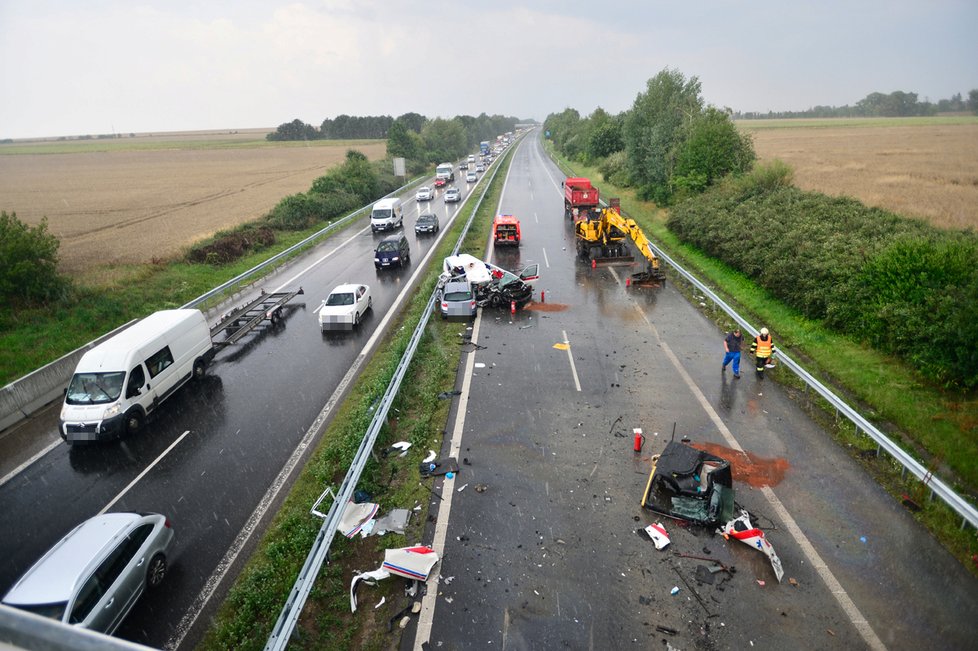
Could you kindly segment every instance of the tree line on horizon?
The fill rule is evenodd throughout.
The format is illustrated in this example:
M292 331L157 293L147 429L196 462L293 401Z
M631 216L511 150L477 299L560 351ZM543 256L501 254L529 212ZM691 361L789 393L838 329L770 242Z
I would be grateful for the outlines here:
M978 116L978 89L971 89L966 99L960 92L947 99L942 99L935 103L926 100L920 101L917 93L900 91L888 93L874 92L852 105L845 105L840 107L819 105L803 111L733 112L731 116L735 119L825 118L848 117L901 117L932 116L943 113L956 113L969 112Z

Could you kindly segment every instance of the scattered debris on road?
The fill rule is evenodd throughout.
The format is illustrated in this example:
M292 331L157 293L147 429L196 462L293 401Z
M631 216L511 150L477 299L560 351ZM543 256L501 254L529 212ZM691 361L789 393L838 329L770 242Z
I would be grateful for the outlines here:
M648 526L644 530L652 540L657 550L661 550L670 544L670 539L668 534L660 522L657 522Z
M724 459L681 443L669 441L661 454L653 456L652 470L641 502L642 506L666 516L707 526L717 526L733 517L734 495L730 462Z
M778 581L782 582L783 570L781 562L770 543L766 539L763 532L752 525L750 521L750 514L744 509L740 516L727 522L722 529L716 531L727 537L731 537L757 549L768 556Z

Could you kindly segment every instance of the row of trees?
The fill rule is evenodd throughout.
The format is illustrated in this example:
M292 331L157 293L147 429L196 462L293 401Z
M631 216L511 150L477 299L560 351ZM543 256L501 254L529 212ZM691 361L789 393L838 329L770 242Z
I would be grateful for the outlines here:
M411 160L426 159L425 152L456 152L460 155L474 147L482 140L493 139L498 134L513 130L519 120L514 117L481 114L476 117L464 115L449 119L430 119L413 111L395 118L386 115L378 116L351 116L343 114L331 119L327 118L319 127L305 123L298 119L279 125L275 132L269 134L265 137L271 141L351 139L393 139L395 156L403 156Z
M840 107L830 106L816 106L805 111L768 112L764 113L754 112L734 113L735 119L806 118L852 117L891 117L930 116L942 113L968 111L978 116L978 89L972 89L966 99L959 92L948 99L941 99L936 103L918 100L918 93L897 91L888 94L877 92L873 92L857 102L854 106L846 105Z
M584 119L571 108L547 117L543 127L558 150L569 158L590 164L598 164L606 180L625 187L636 187L641 197L665 206L680 198L700 193L726 175L741 173L750 169L756 157L750 137L737 131L729 112L703 103L700 81L696 77L686 78L679 70L665 69L648 81L645 92L639 93L630 110L613 116L600 108Z

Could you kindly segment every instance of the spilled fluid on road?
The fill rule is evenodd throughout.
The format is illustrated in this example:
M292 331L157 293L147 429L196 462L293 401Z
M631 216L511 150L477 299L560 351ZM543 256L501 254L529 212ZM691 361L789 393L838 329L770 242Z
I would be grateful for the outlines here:
M690 446L730 461L734 481L742 482L756 488L766 486L775 487L784 479L785 474L790 467L789 462L783 458L765 458L748 451L741 452L725 446L713 443L693 442Z

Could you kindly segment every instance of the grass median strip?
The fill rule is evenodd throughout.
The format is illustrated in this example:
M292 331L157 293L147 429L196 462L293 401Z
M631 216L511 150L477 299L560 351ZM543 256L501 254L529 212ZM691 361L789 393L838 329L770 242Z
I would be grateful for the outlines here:
M406 457L376 455L368 464L358 488L369 493L384 514L388 509L422 507L413 515L406 534L348 540L338 535L304 612L289 648L303 649L396 649L400 635L387 633L388 620L404 606L401 580L389 580L367 590L357 614L350 613L348 586L354 571L378 568L385 548L404 546L420 542L432 496L417 468L429 449L439 450L451 401L438 399L438 394L453 388L461 351L460 345L467 323L434 318L429 323L377 443L378 451L401 439L413 443ZM262 649L322 523L308 511L325 486L338 486L371 420L373 407L386 389L434 288L442 259L450 253L472 207L468 205L433 256L428 275L356 382L324 433L321 440L229 594L200 649ZM481 256L509 162L504 160L460 250ZM383 597L387 601L378 609L370 607Z

